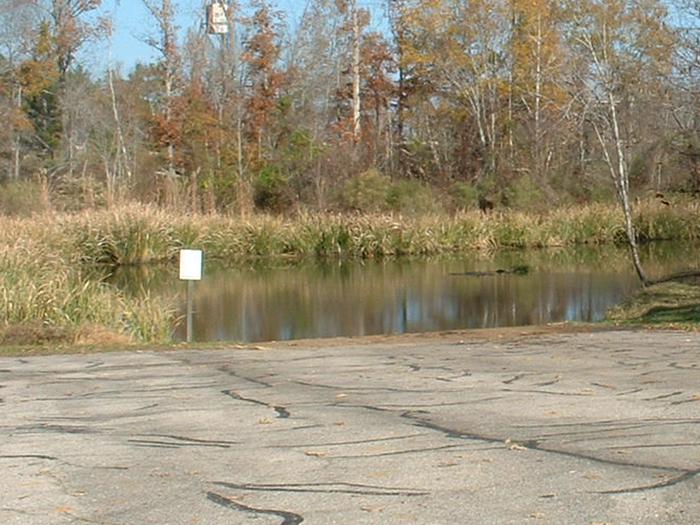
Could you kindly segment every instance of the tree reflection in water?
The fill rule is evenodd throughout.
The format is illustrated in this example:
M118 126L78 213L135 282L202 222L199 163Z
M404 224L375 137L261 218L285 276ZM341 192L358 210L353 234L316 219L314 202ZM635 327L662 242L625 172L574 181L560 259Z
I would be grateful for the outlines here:
M322 337L385 334L538 324L562 321L596 321L602 319L607 309L621 301L639 286L624 249L596 247L588 249L480 254L469 257L413 260L328 263L281 268L207 269L204 280L197 283L195 301L195 341L259 341ZM690 256L698 252L694 247L659 244L646 249L645 262L652 275L683 267ZM505 274L479 277L449 274L457 272L494 270L526 264L531 268L525 276ZM151 276L150 293L170 279L155 279ZM176 337L182 339L184 335L181 325L176 331ZM124 280L134 287L134 276Z

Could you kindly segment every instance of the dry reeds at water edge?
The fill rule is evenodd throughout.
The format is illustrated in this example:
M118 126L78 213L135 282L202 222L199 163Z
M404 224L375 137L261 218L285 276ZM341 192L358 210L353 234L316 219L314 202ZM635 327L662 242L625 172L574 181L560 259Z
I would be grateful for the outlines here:
M380 215L301 214L293 219L261 215L243 219L219 215L177 215L147 206L132 205L112 209L61 215L40 215L25 219L0 218L0 328L7 333L10 327L37 325L65 334L69 340L79 340L87 333L114 333L134 341L159 342L168 340L174 323L174 302L146 294L128 295L104 281L93 267L138 264L175 260L181 247L203 248L208 259L219 259L232 263L261 259L297 260L330 257L369 258L466 252L480 249L525 248L625 242L622 213L613 205L591 205L559 209L546 214L534 215L511 211L496 213L465 212L453 215L430 215L411 217ZM689 201L670 208L653 202L643 203L637 208L636 223L640 240L670 239L700 240L700 206Z
M301 214L291 219L260 215L244 219L220 215L178 215L143 206L129 206L110 211L99 211L63 217L60 221L66 240L78 251L82 262L121 265L173 260L181 248L195 246L205 250L208 257L234 262L276 257L298 259L325 257L371 258L463 252L476 249L525 248L590 244L620 243L625 241L623 216L614 205L589 205L555 210L547 214L535 215L512 211L487 214L476 212L408 217L388 215ZM665 239L700 239L700 208L692 203L669 208L650 202L639 206L636 219L639 236L642 241Z
M40 219L38 224L0 219L4 223L0 229L0 332L0 343L21 344L59 341L72 344L77 342L92 343L141 341L146 342L164 342L170 339L174 310L165 299L147 296L129 297L114 287L104 282L80 263L80 256L72 239L57 225L52 226L49 220Z

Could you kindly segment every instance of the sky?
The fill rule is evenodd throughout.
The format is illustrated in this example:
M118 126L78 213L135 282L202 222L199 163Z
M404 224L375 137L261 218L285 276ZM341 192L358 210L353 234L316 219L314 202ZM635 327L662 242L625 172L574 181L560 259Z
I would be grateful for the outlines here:
M157 52L144 43L144 38L155 25L142 0L103 0L98 16L111 17L113 25L113 37L99 42L91 42L84 47L78 57L81 63L98 75L106 70L110 64L124 73L131 71L137 63L149 63L157 59ZM212 0L174 0L177 14L177 23L182 31L194 26L198 20L203 19L204 6ZM278 9L285 13L287 24L294 27L309 0L275 0ZM376 10L385 4L385 0L359 0L358 5Z

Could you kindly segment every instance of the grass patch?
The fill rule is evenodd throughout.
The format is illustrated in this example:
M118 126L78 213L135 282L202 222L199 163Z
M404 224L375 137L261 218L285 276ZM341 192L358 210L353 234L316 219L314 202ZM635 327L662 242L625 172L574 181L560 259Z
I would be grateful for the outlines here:
M669 282L651 286L643 289L623 304L610 310L607 316L608 320L617 323L643 325L662 325L696 329L700 328L700 285L675 282Z

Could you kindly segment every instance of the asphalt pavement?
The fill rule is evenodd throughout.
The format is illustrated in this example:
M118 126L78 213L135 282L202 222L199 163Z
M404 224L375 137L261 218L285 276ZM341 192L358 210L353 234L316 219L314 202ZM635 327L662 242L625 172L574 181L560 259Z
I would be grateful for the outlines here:
M700 333L619 330L498 336L475 332L367 341L302 342L227 349L152 351L0 359L0 523L6 525L102 524L107 525L292 524L693 524L700 524Z

